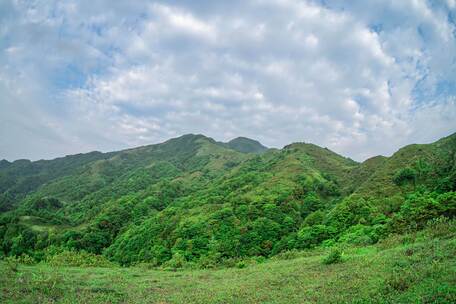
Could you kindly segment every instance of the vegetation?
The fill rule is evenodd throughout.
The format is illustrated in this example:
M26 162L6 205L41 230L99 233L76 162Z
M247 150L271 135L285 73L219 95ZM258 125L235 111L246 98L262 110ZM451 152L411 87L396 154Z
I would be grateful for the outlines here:
M326 257L322 260L323 264L330 265L328 264L333 264L342 262L342 253L340 249L338 248L333 248Z
M175 271L154 270L143 263L130 268L66 267L55 267L42 263L32 266L19 264L17 271L10 270L5 262L0 263L1 274L0 279L0 302L5 303L454 303L456 299L456 225L454 221L438 220L431 223L423 230L402 235L393 235L374 245L364 246L351 246L344 248L344 263L323 264L322 260L330 250L324 249L295 252L286 251L266 261L245 260L242 267L226 268L211 270L186 269Z
M302 296L311 302L321 300L327 287L338 291L328 302L355 300L354 294L384 302L400 302L411 296L418 301L437 302L454 298L454 272L454 218L456 214L456 133L429 145L412 145L403 148L390 157L377 157L359 163L313 144L295 143L280 149L266 149L256 141L240 138L225 144L203 136L190 134L159 144L111 153L92 152L48 161L0 161L0 256L4 257L3 267L10 272L2 281L3 300L13 302L23 296L29 303L39 298L48 303L56 299L68 302L100 301L111 302L139 301L160 302L269 302L273 303L302 302ZM438 250L437 265L418 262L416 256L434 255ZM363 287L353 285L372 273L379 274ZM349 285L337 286L339 275L353 278ZM264 283L276 284L280 293L259 287ZM143 299L150 288L157 291L157 299ZM95 292L83 282L85 278L102 290ZM105 284L114 276L120 276L114 288ZM198 284L195 292L178 295L177 290L194 288ZM150 287L149 277L157 277L159 287ZM253 286L251 290L236 280L241 277ZM14 287L17 280L24 280L24 289ZM165 270L180 270L177 277ZM308 294L316 285L324 287ZM71 285L73 292L62 293ZM429 292L424 294L420 287L426 287ZM138 284L138 289L131 288L130 284ZM388 264L395 258L399 264ZM404 259L401 249L407 251ZM422 271L419 279L416 271Z

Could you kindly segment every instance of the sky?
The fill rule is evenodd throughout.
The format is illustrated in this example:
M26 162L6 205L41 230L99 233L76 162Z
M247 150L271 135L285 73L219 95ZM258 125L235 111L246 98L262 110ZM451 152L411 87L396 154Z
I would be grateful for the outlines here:
M156 143L188 133L202 134L223 141L242 136L253 138L267 146L280 148L292 142L312 142L359 161L379 154L390 155L406 144L432 142L456 131L456 0L342 0L166 1L112 1L108 0L46 1L0 0L0 159L48 159L70 154L93 151L109 151Z

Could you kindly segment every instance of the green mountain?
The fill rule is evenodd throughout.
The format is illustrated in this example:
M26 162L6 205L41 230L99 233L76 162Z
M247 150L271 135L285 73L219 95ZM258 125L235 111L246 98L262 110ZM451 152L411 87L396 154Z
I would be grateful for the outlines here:
M389 158L375 158L365 161L361 166L367 168L365 175L356 181L360 186L356 190L356 195L365 196L371 196L379 198L383 197L387 198L396 195L401 195L406 191L412 191L418 187L423 187L429 189L435 189L440 188L441 191L448 191L454 188L456 180L454 175L456 171L456 134L443 138L436 142L431 144L417 144L409 145L400 149ZM399 169L411 169L412 176L405 178L404 182L395 182L394 176Z
M93 152L85 154L80 154L68 156L51 160L42 160L34 162L27 160L17 160L13 162L9 162L5 160L0 160L0 212L8 210L12 208L16 205L28 194L36 190L45 183L61 178L71 174L80 174L84 170L84 166L89 163L111 157L115 153L108 153Z
M50 160L33 162L25 160L0 162L0 254L18 256L26 254L37 260L45 259L62 251L83 251L102 256L122 266L145 262L155 265L178 267L188 263L200 267L212 267L233 260L257 256L270 257L285 251L342 243L373 244L389 235L423 227L428 220L440 216L454 217L456 213L456 134L427 145L411 145L403 148L390 157L378 156L359 163L313 144L293 143L281 149L268 149L256 141L245 138L237 138L227 143L221 143L202 135L188 134L162 143L109 153L92 152Z
M224 143L224 146L242 153L253 153L260 154L265 152L268 148L264 146L259 142L245 137L238 137L234 139L233 139L226 143Z

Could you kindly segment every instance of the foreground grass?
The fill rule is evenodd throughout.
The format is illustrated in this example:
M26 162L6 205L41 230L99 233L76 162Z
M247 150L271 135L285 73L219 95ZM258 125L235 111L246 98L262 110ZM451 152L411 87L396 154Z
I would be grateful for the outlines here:
M321 262L328 253L323 250L298 253L293 259L285 260L275 259L241 269L163 271L138 268L97 268L53 267L43 264L32 266L20 265L16 271L5 263L0 263L0 303L7 303L456 303L456 226L454 222L427 229L417 234L392 237L375 246L345 248L342 263L325 265Z

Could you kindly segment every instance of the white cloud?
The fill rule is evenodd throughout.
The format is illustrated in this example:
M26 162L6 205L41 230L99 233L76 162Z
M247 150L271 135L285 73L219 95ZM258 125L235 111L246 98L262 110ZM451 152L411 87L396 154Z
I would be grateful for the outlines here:
M268 145L279 147L294 141L313 142L360 160L378 153L388 154L406 143L434 140L455 130L455 114L454 91L441 93L439 87L442 81L456 84L456 60L455 26L446 16L455 4L432 5L425 1L351 1L343 4L339 1L296 1L212 2L201 5L195 2L128 3L101 1L49 2L35 6L27 1L6 1L0 15L0 73L2 119L12 125L8 134L4 128L1 132L0 157L50 157L93 149L110 150L157 142L185 133L203 133L221 140L240 135L253 137ZM32 134L34 139L27 151L22 142Z
M214 29L211 25L206 23L203 21L196 18L190 13L181 11L172 7L167 6L163 5L155 4L152 7L152 11L164 19L164 23L174 29L185 33L192 34L197 36L201 36L210 39L215 39L216 34ZM158 25L158 30L163 31L162 24Z

